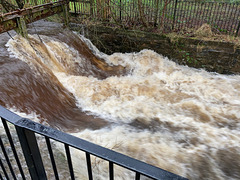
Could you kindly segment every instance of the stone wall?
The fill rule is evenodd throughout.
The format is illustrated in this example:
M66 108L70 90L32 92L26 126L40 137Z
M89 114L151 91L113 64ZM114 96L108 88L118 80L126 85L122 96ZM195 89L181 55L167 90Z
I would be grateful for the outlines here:
M94 45L101 51L108 54L111 54L115 52L138 52L144 49L150 49L155 51L182 65L187 65L191 67L202 68L206 69L208 71L216 72L226 74L240 74L240 47L228 42L205 41L194 38L172 37L165 35L161 35L157 34L138 31L129 31L121 29L112 28L100 26L90 26L87 28L80 25L75 24L71 24L71 29L82 33L93 42Z

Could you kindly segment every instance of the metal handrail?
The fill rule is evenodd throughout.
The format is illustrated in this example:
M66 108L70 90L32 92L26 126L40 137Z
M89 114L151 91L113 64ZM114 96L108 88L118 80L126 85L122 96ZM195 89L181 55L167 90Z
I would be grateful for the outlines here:
M88 172L89 179L93 179L92 173L91 162L90 156L98 157L109 162L109 175L110 179L114 179L114 164L115 164L130 170L136 173L135 179L140 179L140 174L150 178L155 179L169 179L184 180L185 178L151 165L106 148L100 146L79 138L52 128L43 125L21 117L15 114L0 106L0 117L2 120L6 133L11 145L12 149L15 149L14 144L10 142L12 138L6 122L9 122L15 126L16 130L28 168L32 179L47 179L46 173L42 161L35 134L39 134L45 137L50 157L53 167L55 178L58 179L58 175L49 139L51 139L63 143L65 147L66 155L68 161L69 171L72 179L74 179L74 175L70 152L69 147L75 148L86 153L86 161ZM19 166L22 176L24 176L22 170L21 171L21 165ZM0 177L6 175L4 172ZM18 160L17 154L14 154ZM3 166L2 168L3 172L4 170Z

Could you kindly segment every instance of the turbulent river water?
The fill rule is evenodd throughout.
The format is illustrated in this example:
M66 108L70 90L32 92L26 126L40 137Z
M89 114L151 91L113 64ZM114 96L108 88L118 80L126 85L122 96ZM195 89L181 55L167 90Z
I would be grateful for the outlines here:
M127 54L119 53L107 55L98 51L89 40L77 34L67 30L62 30L58 24L41 21L29 26L29 41L17 35L11 40L7 34L0 35L0 105L20 113L24 113L28 116L36 115L34 119L95 143L122 153L190 179L240 179L240 75L221 75L178 65L167 58L150 50L144 50ZM106 72L96 67L89 59L93 54L107 61L109 67L118 66L124 67L125 73L113 72ZM104 169L105 165L98 161L94 167L97 179L104 179L105 173ZM119 170L117 179L130 179L131 175ZM75 160L74 167L81 167L81 161ZM78 179L85 179L84 175L78 173ZM82 40L86 43L91 51L83 45ZM75 151L74 155L80 157Z

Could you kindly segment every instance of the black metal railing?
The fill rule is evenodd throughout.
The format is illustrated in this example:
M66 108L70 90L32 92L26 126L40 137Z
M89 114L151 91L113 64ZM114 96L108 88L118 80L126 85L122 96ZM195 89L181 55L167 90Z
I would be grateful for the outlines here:
M1 148L0 159L0 180L11 179L23 179L44 180L49 178L49 172L46 171L46 167L43 163L45 160L39 147L38 136L43 137L47 150L43 153L47 153L51 163L52 176L51 179L55 177L56 180L61 179L59 175L59 170L57 166L54 151L51 143L52 141L60 143L65 147L66 167L68 166L69 176L72 180L76 178L72 161L71 150L73 148L85 153L87 169L88 179L93 179L93 175L92 166L93 162L91 157L95 157L100 158L108 163L109 179L114 179L114 166L120 166L133 172L136 180L141 178L143 176L153 179L186 179L182 177L132 158L84 140L57 130L21 117L0 106L0 118L2 122L0 137L0 144ZM127 176L126 179L130 179Z

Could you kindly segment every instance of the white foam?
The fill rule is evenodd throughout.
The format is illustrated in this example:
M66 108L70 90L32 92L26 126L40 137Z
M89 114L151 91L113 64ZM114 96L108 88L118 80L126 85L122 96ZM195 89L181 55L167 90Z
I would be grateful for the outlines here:
M44 41L46 45L62 67L63 60L59 57L67 57L64 67L65 71L60 71L59 68L54 68L52 72L63 85L67 89L74 94L78 102L78 106L82 109L87 112L103 118L114 123L114 127L109 129L93 130L85 130L74 135L88 140L131 156L175 173L194 179L201 179L205 173L211 179L224 179L228 177L224 172L224 164L218 163L222 161L219 152L225 151L240 160L239 153L240 141L240 125L239 121L240 115L240 75L233 76L221 75L178 65L167 58L150 50L144 50L138 53L128 53L126 54L116 53L110 56L101 53L88 41L89 46L99 55L103 56L109 64L121 65L131 70L129 74L125 76L113 76L103 80L100 80L91 76L75 76L70 74L65 65L72 66L71 63L79 62L79 68L84 61L77 60L78 52L73 49L64 50L67 46L60 42L48 37L48 41ZM95 167L94 171L103 173L97 173L97 179L103 179L107 176L104 170L106 165L103 163L96 163L101 165ZM18 53L19 42L13 41L18 44L8 48L19 58L23 60L27 58L26 54ZM126 172L119 170L118 177L122 177L126 173L128 175L122 179L129 179L130 175ZM75 166L84 169L79 162L80 161L74 159ZM84 179L84 175L77 172L80 179ZM55 54L61 48L63 55ZM204 169L203 164L207 165L207 169ZM44 61L50 61L53 59L49 58ZM239 179L238 172L234 172ZM78 153L74 152L77 158ZM236 167L240 163L235 163Z

